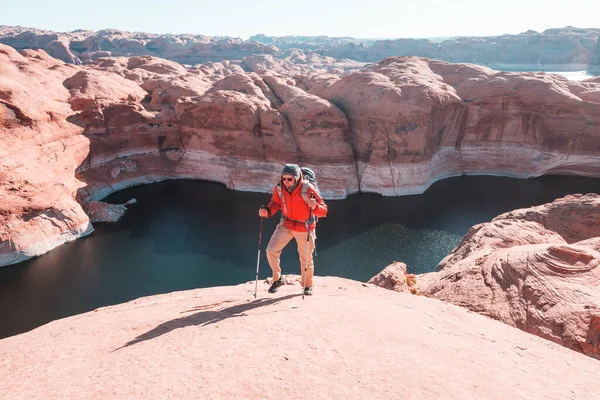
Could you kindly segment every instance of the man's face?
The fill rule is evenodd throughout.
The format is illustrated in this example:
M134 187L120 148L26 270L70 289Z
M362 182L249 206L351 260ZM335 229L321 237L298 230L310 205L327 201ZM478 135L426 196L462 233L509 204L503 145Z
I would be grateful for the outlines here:
M281 179L286 188L288 188L294 185L296 181L296 179L292 176L288 174L284 174Z

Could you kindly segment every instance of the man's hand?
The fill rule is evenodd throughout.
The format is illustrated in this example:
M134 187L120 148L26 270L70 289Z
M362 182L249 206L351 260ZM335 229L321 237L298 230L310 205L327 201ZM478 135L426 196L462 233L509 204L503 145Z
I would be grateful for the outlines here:
M259 210L258 215L263 218L269 217L268 216L268 212L266 208L262 207Z
M309 199L308 205L311 210L314 210L316 206L317 203L315 198L310 198L312 199Z

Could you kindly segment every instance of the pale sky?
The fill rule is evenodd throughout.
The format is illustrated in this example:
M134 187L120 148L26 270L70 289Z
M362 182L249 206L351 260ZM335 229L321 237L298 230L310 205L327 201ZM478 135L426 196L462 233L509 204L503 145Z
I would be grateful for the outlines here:
M87 1L61 0L54 2L46 0L0 0L0 25L17 25L40 28L63 32L79 29L99 30L107 28L156 33L187 33L247 38L258 33L275 36L292 35L320 35L365 38L479 36L521 33L530 29L541 31L550 28L570 26L581 28L600 28L600 0L559 1L555 0L504 0L500 1L478 0L417 0L409 2L398 0L327 0L268 1L212 0L148 0L144 1L110 0Z

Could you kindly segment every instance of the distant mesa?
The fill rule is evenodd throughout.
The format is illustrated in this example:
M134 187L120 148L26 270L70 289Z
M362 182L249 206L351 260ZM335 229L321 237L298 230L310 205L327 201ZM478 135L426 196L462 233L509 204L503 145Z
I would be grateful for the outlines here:
M149 55L164 58L184 64L193 64L230 59L238 59L258 53L263 54L273 54L277 52L277 48L265 44L238 39L186 34L175 35L128 32L112 29L101 30L96 32L84 30L79 30L66 33L60 33L32 28L0 26L0 42L19 50L28 49L43 49L51 56L73 64L92 63L95 59L108 55L116 57L121 56L136 56Z
M131 56L150 55L190 65L227 60L238 60L256 54L266 54L277 56L292 49L298 49L321 56L371 63L393 56L417 56L457 63L473 63L501 70L518 71L579 71L586 70L594 74L600 74L600 29L584 29L569 27L548 29L540 33L532 29L519 34L482 37L456 37L444 39L422 38L378 39L360 39L349 37L307 36L270 36L262 34L251 36L248 40L200 35L183 34L173 35L132 32L109 29L97 31L77 30L66 33L60 33L32 28L8 26L0 26L0 42L18 49L44 49L49 55L74 64L90 63L99 57L112 56Z

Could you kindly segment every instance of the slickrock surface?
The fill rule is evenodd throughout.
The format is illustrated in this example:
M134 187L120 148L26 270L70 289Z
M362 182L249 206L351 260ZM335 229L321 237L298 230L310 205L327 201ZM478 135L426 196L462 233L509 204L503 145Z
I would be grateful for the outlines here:
M0 340L0 399L107 399L140 398L280 399L284 398L339 399L359 398L378 399L594 399L600 396L597 383L598 361L560 346L459 307L424 297L398 293L340 278L316 277L315 295L301 300L298 283L284 286L275 296L265 293L268 285L260 283L258 300L253 299L254 283L173 293L145 298L56 321L24 334Z
M462 241L439 265L441 271L417 276L416 289L418 293L462 306L596 358L600 360L600 196L596 194L566 196L546 205L513 211L496 217L490 222L477 225L471 228Z
M358 191L397 195L421 193L436 180L459 174L489 174L531 178L549 173L600 177L600 82L571 82L556 75L504 73L473 65L454 64L413 57L389 58L355 72L337 73L294 61L300 54L291 54L284 60L265 54L187 68L175 62L150 56L100 58L92 65L79 66L64 63L37 49L20 52L0 44L0 68L5 79L0 80L1 171L0 192L0 266L43 253L60 244L92 231L89 219L80 205L133 185L174 178L200 179L220 182L235 190L270 191L284 163L293 162L312 167L319 176L319 186L326 198L343 198Z

